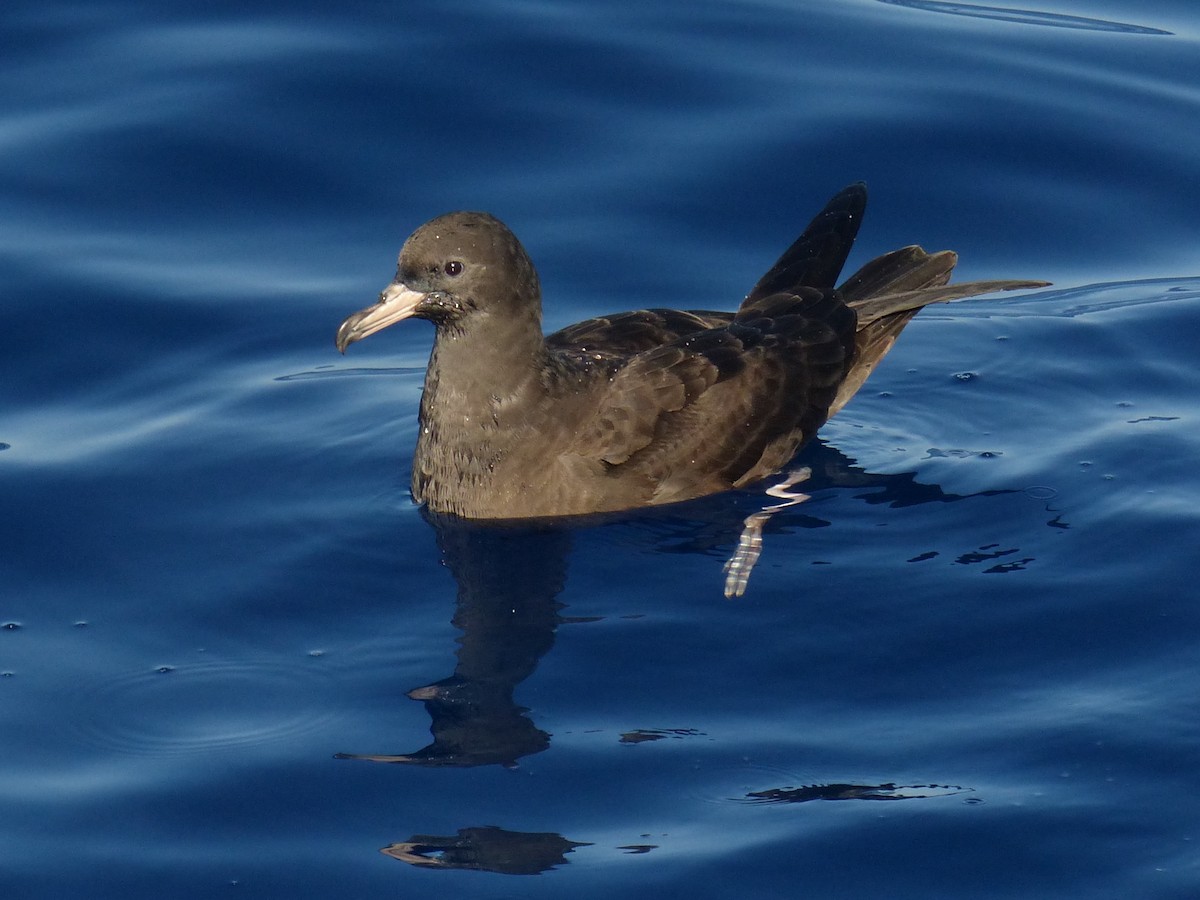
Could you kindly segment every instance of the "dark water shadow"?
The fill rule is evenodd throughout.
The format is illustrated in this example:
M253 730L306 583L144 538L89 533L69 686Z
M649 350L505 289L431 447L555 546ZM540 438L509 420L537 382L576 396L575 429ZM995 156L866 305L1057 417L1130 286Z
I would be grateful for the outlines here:
M818 800L859 800L890 801L910 799L925 799L973 792L972 788L955 785L942 785L936 784L899 786L891 783L872 785L841 783L830 783L798 787L774 788L751 792L741 799L747 802L760 803L800 803Z
M900 509L933 503L950 504L968 500L1017 493L1015 488L992 489L964 494L948 492L939 485L919 482L914 472L883 474L869 472L840 450L818 439L807 446L797 460L812 470L810 477L802 486L809 493L844 491L867 505ZM641 511L633 526L651 533L656 552L695 554L726 557L731 543L736 539L745 517L762 508L762 490L749 489L664 508ZM806 504L797 506L770 519L764 529L765 535L798 529L828 528L833 522L820 515L820 505ZM770 556L769 543L763 556Z

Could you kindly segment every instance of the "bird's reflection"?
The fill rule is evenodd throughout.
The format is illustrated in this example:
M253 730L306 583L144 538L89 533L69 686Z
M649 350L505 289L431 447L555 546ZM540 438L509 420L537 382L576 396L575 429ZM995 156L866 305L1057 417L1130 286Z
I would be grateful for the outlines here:
M450 869L464 869L523 875L539 874L568 862L565 856L576 848L590 844L571 841L555 833L515 832L492 826L462 828L453 836L414 835L406 841L392 844L380 851L386 855L418 867Z
M439 547L459 589L452 622L461 632L453 675L409 691L407 697L423 702L431 720L432 742L419 750L403 753L337 754L341 758L427 766L466 767L498 764L512 767L521 758L547 750L551 739L513 699L517 686L532 674L542 656L552 647L558 625L568 621L557 598L565 584L572 527L591 527L609 520L642 527L662 552L707 553L736 539L749 505L757 502L750 492L704 499L675 507L578 522L509 525L477 522L428 513L424 516L435 530ZM815 472L806 489L871 488L871 492L857 495L866 502L901 506L966 499L966 495L947 494L938 486L918 483L912 474L872 475L830 446L816 442L803 452L803 461ZM789 526L820 527L830 523L798 511L787 512ZM988 491L968 496L981 496L1003 492Z
M553 643L561 606L556 599L565 582L570 535L565 528L489 525L428 513L424 516L434 528L443 557L459 588L452 624L461 631L455 671L451 676L407 692L409 697L423 702L432 722L433 742L416 752L394 755L340 755L345 758L435 766L514 765L519 758L548 749L550 737L529 719L527 710L514 702L514 689L531 674Z

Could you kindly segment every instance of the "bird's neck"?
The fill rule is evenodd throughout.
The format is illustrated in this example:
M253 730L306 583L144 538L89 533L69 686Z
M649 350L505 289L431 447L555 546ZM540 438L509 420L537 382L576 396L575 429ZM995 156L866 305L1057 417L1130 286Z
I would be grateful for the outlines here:
M415 499L439 510L467 514L472 511L463 504L472 497L489 496L493 489L496 469L514 444L520 443L513 437L529 427L531 415L540 409L546 394L545 373L546 351L538 322L526 322L524 328L511 328L511 323L473 332L439 329L429 361L420 408L418 437L413 466L412 488Z
M427 370L420 410L421 440L417 446L420 452L422 442L479 450L507 425L501 411L536 404L545 391L543 375L546 351L539 323L528 319L520 323L504 319L494 322L480 322L470 330L438 329Z
M546 351L539 319L535 316L516 318L506 316L474 320L469 329L438 328L427 372L425 390L439 395L439 404L466 411L490 407L496 398L505 399L537 388L545 363Z

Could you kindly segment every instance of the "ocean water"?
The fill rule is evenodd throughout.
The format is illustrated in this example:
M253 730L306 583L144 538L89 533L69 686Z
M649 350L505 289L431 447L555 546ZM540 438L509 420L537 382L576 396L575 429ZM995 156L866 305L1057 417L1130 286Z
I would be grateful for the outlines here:
M1043 2L1018 8L918 0L792 0L278 4L12 1L0 11L0 285L0 761L0 888L6 898L785 897L1191 898L1200 895L1200 552L1196 348L1200 340L1200 10L1186 0ZM960 252L959 278L1040 278L1052 287L925 310L858 397L800 455L810 500L773 516L744 597L725 600L722 571L761 487L665 509L547 527L499 530L426 516L406 490L430 326L407 322L337 355L333 331L390 280L399 243L420 222L454 208L489 209L520 235L541 271L549 329L595 314L651 305L730 309L833 192L863 178L873 196L850 266L907 243Z

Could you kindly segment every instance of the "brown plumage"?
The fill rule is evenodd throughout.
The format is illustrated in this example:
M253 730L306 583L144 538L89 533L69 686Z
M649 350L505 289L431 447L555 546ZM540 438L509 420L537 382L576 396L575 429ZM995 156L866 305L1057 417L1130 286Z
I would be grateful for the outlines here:
M948 285L956 254L905 247L871 261L835 290L834 286L857 233L866 201L865 185L855 184L838 193L750 292L736 312L649 309L586 320L543 338L539 284L533 264L515 237L501 222L486 213L452 212L417 229L402 248L396 278L374 305L347 318L337 333L339 349L405 317L432 320L437 333L425 380L411 486L414 498L437 512L484 519L577 515L674 502L746 485L778 471L860 387L913 315L928 304L999 290L1042 286L1042 281L995 281Z

